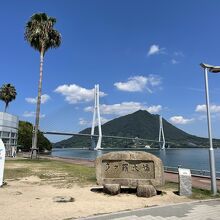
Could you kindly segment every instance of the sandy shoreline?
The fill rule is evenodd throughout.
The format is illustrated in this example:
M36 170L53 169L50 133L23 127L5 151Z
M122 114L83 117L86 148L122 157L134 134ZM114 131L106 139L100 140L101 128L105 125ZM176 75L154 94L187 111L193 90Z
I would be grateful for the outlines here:
M40 157L38 158L43 159L48 159L52 160L61 161L69 163L77 164L81 165L85 165L89 167L94 167L94 160L85 159L77 158L60 157L53 156L44 154L42 154L38 156ZM21 153L17 155L19 156L17 157L26 158L30 158L30 154L28 153Z

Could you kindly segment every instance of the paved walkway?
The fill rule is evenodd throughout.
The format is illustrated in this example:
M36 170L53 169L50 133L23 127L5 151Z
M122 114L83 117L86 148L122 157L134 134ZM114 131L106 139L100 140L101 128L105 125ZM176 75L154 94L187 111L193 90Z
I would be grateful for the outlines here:
M81 218L81 220L137 220L220 220L220 199L216 200L211 200L192 202L186 203L155 207L148 208L132 211L120 212L116 213L97 216L86 218Z

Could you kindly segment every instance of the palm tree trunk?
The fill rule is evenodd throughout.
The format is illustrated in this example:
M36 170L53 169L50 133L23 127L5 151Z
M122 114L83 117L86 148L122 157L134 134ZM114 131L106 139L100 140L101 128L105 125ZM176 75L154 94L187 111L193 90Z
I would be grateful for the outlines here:
M5 103L5 107L4 111L5 113L8 107L9 103L7 100Z
M33 132L33 136L32 147L31 158L33 153L34 155L34 150L37 158L37 150L38 152L37 143L37 138L39 126L40 112L41 99L42 87L43 68L44 56L44 49L42 49L40 55L40 73L38 87L38 91L37 104L36 111L35 124Z
M5 103L5 107L4 112L6 112L7 107L7 103Z

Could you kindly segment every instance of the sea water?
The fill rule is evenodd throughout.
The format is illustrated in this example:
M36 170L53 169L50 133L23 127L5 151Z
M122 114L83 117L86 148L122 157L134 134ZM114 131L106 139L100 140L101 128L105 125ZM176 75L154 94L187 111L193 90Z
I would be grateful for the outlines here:
M210 170L209 163L209 149L199 148L180 148L176 149L167 149L163 150L157 149L145 149L141 150L143 151L154 154L154 155L160 157L164 164L164 166L172 167L176 167L180 166L186 168L200 170ZM97 156L100 156L106 153L113 151L112 149L110 150L105 149L103 150L98 150L78 149L69 148L61 149L56 148L52 150L52 156L54 156L66 158L75 158L84 159L95 160ZM220 172L220 149L215 149L214 151L215 155L215 159L216 171Z

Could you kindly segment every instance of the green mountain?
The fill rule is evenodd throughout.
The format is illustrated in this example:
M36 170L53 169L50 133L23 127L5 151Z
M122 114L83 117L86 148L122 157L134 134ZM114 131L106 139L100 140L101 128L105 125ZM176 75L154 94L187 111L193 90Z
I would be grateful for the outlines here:
M138 146L142 147L149 144L155 147L159 147L158 143L151 141L142 141L136 138L140 138L158 141L159 133L159 115L154 115L144 110L139 110L139 111L114 119L102 125L102 131L103 135L110 136L114 136L129 137L134 139L132 140L117 139L107 138L103 138L102 143L102 147L129 147ZM207 147L209 144L208 139L199 137L189 134L174 126L164 119L163 120L163 125L165 136L166 141L169 142L169 147ZM76 136L56 143L52 146L56 148L71 147L91 147L91 142L90 137L82 137ZM79 132L85 134L90 134L92 128L88 128ZM214 145L220 144L220 140L213 140ZM96 126L96 134L98 134Z

